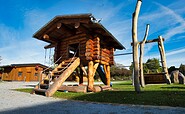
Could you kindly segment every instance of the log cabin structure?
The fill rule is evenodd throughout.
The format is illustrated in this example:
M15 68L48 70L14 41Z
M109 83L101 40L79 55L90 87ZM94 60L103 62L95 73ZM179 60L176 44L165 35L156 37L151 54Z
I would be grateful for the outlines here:
M35 89L33 93L39 91L44 91L46 96L52 96L54 92L60 88L62 84L71 74L74 71L78 72L77 66L80 68L79 79L80 77L80 84L83 84L83 75L86 74L88 79L87 91L95 91L94 82L94 75L97 70L100 74L105 73L104 77L102 76L105 80L103 81L105 85L110 86L110 66L114 64L114 51L117 49L121 50L126 48L119 42L117 40L108 30L93 17L92 14L81 14L79 15L70 15L56 16L38 31L33 35L33 37L46 42L50 44L46 46L45 45L44 49L51 48L55 48L54 59L55 63L59 65L53 70L51 74L53 79L57 77L55 81L51 86L47 87L47 90L42 90L38 85ZM88 67L88 71L86 71L85 67ZM42 84L44 82L39 82Z
M13 64L4 66L0 66L1 69L3 69L3 71L0 71L0 79L3 81L27 81L25 82L34 81L39 81L39 77L41 78L43 78L39 76L42 71L48 68L48 67L39 63L31 63L27 64Z

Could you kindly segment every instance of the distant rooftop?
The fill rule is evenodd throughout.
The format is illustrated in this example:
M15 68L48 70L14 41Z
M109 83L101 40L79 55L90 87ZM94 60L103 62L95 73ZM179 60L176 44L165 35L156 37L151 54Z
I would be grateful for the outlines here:
M0 66L1 67L3 68L8 67L23 67L36 66L40 66L44 68L48 68L49 67L39 63L27 63L25 64L13 64Z

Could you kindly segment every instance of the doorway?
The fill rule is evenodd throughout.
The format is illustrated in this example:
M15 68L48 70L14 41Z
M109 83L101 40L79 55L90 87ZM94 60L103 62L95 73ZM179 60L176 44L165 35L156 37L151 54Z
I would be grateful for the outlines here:
M25 81L28 82L30 81L31 77L31 72L27 72L26 74Z
M79 43L75 43L77 44L70 44L68 47L68 57L71 58L75 56L75 57L79 57Z

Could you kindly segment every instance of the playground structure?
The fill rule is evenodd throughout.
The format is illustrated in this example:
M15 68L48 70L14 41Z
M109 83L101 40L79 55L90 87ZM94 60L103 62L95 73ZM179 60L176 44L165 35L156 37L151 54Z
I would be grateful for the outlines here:
M161 83L165 83L165 82L169 84L170 82L171 84L171 80L170 80L168 71L166 61L165 51L164 44L163 45L164 38L161 37L163 36L159 36L158 38L151 40L146 40L145 44L146 43L152 43L156 42L158 43L158 47L160 54L161 61L162 67L163 72L162 73L150 74L144 74L144 79L146 84L147 84L151 83L149 84ZM141 68L140 69L141 71Z
M116 40L116 38L105 28L90 14L83 14L79 15L71 15L57 16L49 22L33 35L33 37L46 42L51 43L43 48L55 48L54 59L55 64L59 65L52 71L48 75L44 80L40 80L39 84L35 87L32 93L41 94L48 96L52 96L57 90L76 91L82 92L92 91L94 92L103 90L110 87L110 66L114 64L114 51L117 49L124 50L124 46ZM79 74L79 86L71 86L73 87L62 86L63 82L75 71ZM96 71L98 72L102 81L106 86L104 87L98 87L94 86L94 76ZM86 86L83 85L83 75L87 75L88 81L88 85ZM86 71L85 67L88 67L88 71ZM78 71L80 68L80 74ZM54 81L51 83L52 79Z
M145 85L144 81L143 68L143 56L144 44L147 43L146 39L148 35L149 24L147 24L147 25L144 38L142 42L138 42L137 32L138 18L140 10L141 4L142 4L142 0L137 0L136 6L132 16L132 43L131 43L133 50L133 68L134 66L133 75L135 91L138 93L140 93L141 89L140 88L140 84L139 77L141 80L141 86L144 87ZM165 78L167 84L170 84L171 82L168 72L166 62L165 50L164 49L163 40L162 36L159 36L157 40L158 44L159 51L160 51L162 67L163 69L164 78ZM138 58L138 47L140 44L140 61ZM155 39L151 42L156 42Z

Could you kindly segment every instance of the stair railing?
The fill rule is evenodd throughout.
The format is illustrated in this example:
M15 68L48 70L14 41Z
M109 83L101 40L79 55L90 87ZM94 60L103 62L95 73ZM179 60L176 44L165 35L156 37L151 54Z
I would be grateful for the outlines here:
M72 62L75 58L76 55L79 48L79 44L71 60L70 61L62 70L56 71L56 73L62 72L67 68L69 67Z
M48 74L45 78L41 79L43 74L47 74L43 72L47 71L46 70L50 69L53 64L56 64L60 59L61 61L61 57L62 58L64 54L58 58L56 62L52 63L49 67L42 71L41 72L39 76L39 78L38 89L40 89L40 85L43 80L44 82L44 79L48 77L49 79L49 87L50 85L50 81L52 77L51 78L51 74L50 70Z

